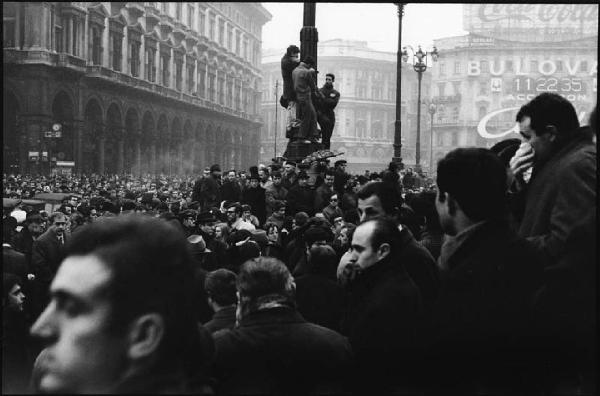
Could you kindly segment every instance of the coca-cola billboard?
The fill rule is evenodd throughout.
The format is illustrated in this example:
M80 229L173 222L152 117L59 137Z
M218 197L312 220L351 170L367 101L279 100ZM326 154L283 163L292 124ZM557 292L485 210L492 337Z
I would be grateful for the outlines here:
M463 10L463 29L469 32L502 40L528 42L550 42L574 40L589 37L598 36L598 4L501 4L465 4Z

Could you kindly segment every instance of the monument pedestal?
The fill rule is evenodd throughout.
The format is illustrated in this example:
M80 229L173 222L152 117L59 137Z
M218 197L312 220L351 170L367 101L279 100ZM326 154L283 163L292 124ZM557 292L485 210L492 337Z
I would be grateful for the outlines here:
M283 156L289 160L299 163L301 161L309 155L316 151L323 150L323 144L316 142L306 143L302 141L297 140L293 141L289 140L286 150Z

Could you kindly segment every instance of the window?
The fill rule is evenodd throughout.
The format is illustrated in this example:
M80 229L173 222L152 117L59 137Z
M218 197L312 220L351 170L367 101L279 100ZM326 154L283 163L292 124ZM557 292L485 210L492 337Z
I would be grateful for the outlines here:
M175 64L175 84L176 90L181 91L182 89L182 73L183 63L181 59L176 59Z
M205 98L205 88L206 80L205 82L206 65L202 64L199 64L198 67L197 88L198 86L198 96L202 98Z
M135 77L139 77L140 42L134 41L130 41L129 55L129 59L128 61L130 69L131 75Z
M248 47L249 41L248 39L244 39L242 51L244 53L242 54L243 58L247 60L248 58Z
M146 73L146 78L148 81L155 82L156 80L156 66L155 61L156 53L156 49L146 45L145 51Z
M512 72L513 70L513 61L511 60L507 60L505 63L506 68L506 72Z
M227 88L227 98L226 103L227 101L227 107L232 108L233 106L233 81L230 79L228 79Z
M97 65L101 65L102 59L102 29L97 26L93 26L91 30L91 37L92 35L91 44L91 58L92 64Z
M461 72L461 62L457 61L455 62L454 63L454 74L460 74Z
M235 53L238 55L240 55L240 46L241 34L238 30L236 33L236 38Z
M116 71L121 71L122 57L122 35L115 32L110 32L110 50L109 48L110 64L112 65L112 69Z
M58 53L64 52L63 43L63 34L62 19L61 17L57 15L55 23L55 48Z
M216 75L212 73L210 74L209 75L209 100L213 102L216 102Z
M228 25L227 34L227 49L233 52L233 29L231 25Z
M186 64L187 71L186 76L186 84L187 90L190 94L194 92L195 91L193 82L194 76L194 62L192 59L188 59L188 61Z
M170 79L169 66L170 56L164 53L162 53L160 58L161 60L161 66L162 78L161 82L165 87L169 87L169 77Z
M446 96L445 95L445 83L438 83L438 92L440 97Z
M445 62L440 62L440 67L439 71L440 75L445 75L446 71L445 70Z
M556 71L558 72L562 72L563 70L563 64L562 60L556 60L555 65L556 63Z
M531 60L530 63L530 72L537 72L538 70L538 61L536 60Z
M174 4L176 8L175 11L175 17L177 21L181 22L182 20L182 4L178 2Z
M359 98L366 98L366 94L367 90L366 85L365 85L359 84L361 85L357 85L357 91L356 96Z
M484 73L488 73L489 71L489 64L487 60L482 60L481 63L481 72Z
M224 34L225 36L225 30L224 21L221 19L219 19L219 24L218 22L219 28L219 34L218 41L221 46L224 46L225 44L225 39Z
M458 95L460 92L460 88L461 82L459 81L454 81L453 84L454 95Z
M188 10L187 15L187 25L190 29L191 28L194 26L194 14L195 10L193 6L194 5L188 5L187 10Z
M479 84L480 89L479 90L479 95L487 95L488 93L488 82L486 81L480 81Z
M70 49L70 53L75 56L79 56L79 49L78 45L79 41L78 38L79 24L78 20L74 17L73 16L72 23L72 32L71 43L72 47Z
M236 89L235 102L235 109L237 110L241 110L241 97L240 93L242 88L241 82L242 81L238 80Z
M451 145L454 147L458 146L458 134L457 132L453 132L451 135L452 139Z
M205 14L201 11L200 10L198 15L199 17L199 22L198 26L199 32L203 37L206 33L205 29L206 29L205 25L206 23L206 19Z
M222 105L225 105L225 83L224 78L220 77L218 80L218 85L219 101L218 103Z
M215 32L216 24L215 17L213 16L210 17L209 28L209 37L211 40L215 40Z
M10 4L9 5L5 4L3 6L3 47L8 48L16 47L16 38L15 34L16 22L16 6L14 3Z

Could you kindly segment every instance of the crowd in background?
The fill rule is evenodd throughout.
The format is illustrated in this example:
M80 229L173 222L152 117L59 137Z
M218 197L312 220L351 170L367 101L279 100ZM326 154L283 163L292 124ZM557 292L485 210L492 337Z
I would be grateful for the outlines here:
M502 394L526 391L534 394L586 392L595 389L595 226L596 184L595 117L589 127L580 127L572 105L557 95L540 95L516 114L523 139L506 139L490 149L458 147L438 162L436 183L393 163L380 172L348 175L345 161L323 161L307 169L290 161L254 166L246 171L210 166L198 177L147 177L86 175L42 177L3 175L4 198L30 199L40 192L68 193L57 211L50 213L20 204L3 212L3 391L113 392L166 391L233 394L264 393L395 393L457 389L467 393ZM76 271L90 267L101 280L103 266L83 259L93 252L121 282L119 287L107 281L129 309L119 322L139 324L131 327L125 367L139 374L123 377L103 366L85 371L73 363L57 375L56 361L81 353L82 343L60 356L61 343L75 342L80 333L65 338L76 317L87 309L70 300L64 289L78 279L87 284ZM182 307L194 311L195 335L173 330L190 327ZM170 313L169 287L176 289L182 306ZM162 321L136 306L165 315ZM133 334L146 341L135 344ZM164 359L169 367L154 361Z

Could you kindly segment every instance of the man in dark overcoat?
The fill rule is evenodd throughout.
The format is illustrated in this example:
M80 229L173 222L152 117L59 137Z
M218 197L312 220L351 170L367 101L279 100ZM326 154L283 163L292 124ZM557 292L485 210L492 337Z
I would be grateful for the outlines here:
M320 100L318 100L317 111L317 119L321 129L323 149L330 149L330 141L335 124L335 114L334 110L339 101L340 93L332 87L335 77L333 73L326 73L326 82L323 87L319 89L321 96Z
M480 148L460 148L452 151L438 163L437 174L438 191L436 205L443 231L450 236L443 245L440 260L443 277L442 287L433 311L431 326L432 333L427 357L436 379L437 392L449 388L466 393L476 392L505 394L525 390L525 378L533 366L530 356L536 354L529 340L534 334L531 320L533 295L541 283L542 263L540 256L529 242L517 236L509 227L506 197L506 174L504 165L491 150Z
M343 392L352 358L350 346L346 338L334 331L308 322L299 314L295 307L293 278L283 263L277 259L269 257L260 257L244 264L239 272L237 284L238 298L238 326L232 330L222 330L214 334L216 348L215 375L219 383L219 394L338 394Z
M298 184L290 188L287 198L287 207L289 215L294 215L299 212L305 212L310 216L314 216L314 202L315 196L314 192L308 184L309 177L305 171L301 171L298 176Z
M250 205L252 214L254 214L258 218L260 225L264 224L266 220L266 206L265 189L260 186L260 180L258 174L252 174L250 177L250 184L248 188L243 192L242 199L242 203Z

